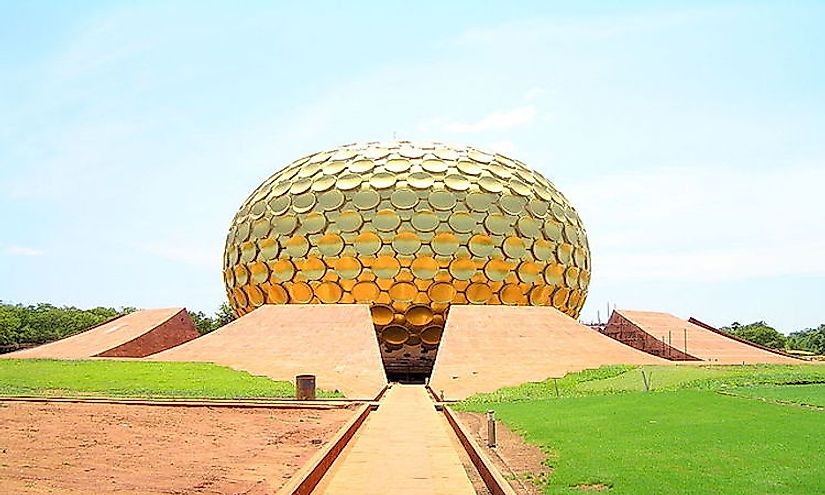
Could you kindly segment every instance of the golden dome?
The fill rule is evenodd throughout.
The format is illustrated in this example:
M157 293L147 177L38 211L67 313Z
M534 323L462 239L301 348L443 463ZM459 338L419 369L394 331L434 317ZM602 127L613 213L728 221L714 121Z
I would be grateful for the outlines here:
M345 145L296 160L264 181L244 203L232 222L227 238L224 263L224 277L230 303L240 316L266 303L370 303L387 370L429 371L450 304L550 305L576 318L585 302L590 276L590 255L585 231L576 211L550 181L515 159L465 146L397 141Z

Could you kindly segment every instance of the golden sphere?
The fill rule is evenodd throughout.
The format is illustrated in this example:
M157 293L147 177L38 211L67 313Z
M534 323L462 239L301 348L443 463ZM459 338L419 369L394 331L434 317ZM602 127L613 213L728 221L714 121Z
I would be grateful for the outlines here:
M225 243L224 276L229 301L239 316L264 304L305 303L369 303L387 368L411 372L430 371L450 304L550 305L576 318L585 302L590 276L590 255L585 231L577 213L551 182L516 159L466 146L398 141L346 145L298 159L270 177L249 196L234 218Z

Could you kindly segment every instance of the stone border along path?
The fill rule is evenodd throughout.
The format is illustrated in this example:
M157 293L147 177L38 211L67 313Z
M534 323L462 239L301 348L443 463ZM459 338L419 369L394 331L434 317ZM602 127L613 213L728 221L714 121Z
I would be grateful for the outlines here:
M434 404L423 385L394 385L385 395L377 411L370 414L349 445L345 448L313 492L317 494L425 494L476 495L475 490L466 472L456 449L460 447L453 438L449 426L442 415L435 409Z

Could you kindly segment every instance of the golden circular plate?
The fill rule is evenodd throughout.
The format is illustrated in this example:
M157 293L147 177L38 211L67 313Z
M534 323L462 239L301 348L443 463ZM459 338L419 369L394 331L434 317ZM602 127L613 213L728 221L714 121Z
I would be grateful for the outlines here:
M374 160L364 159L362 160L357 160L349 163L348 168L350 172L358 174L362 174L371 170L374 168L375 164Z
M470 280L477 270L475 264L472 260L465 258L456 258L449 264L449 273L455 278L459 280Z
M286 290L280 285L276 284L270 284L266 291L266 302L272 304L286 304L289 300L288 294Z
M390 159L385 163L384 167L387 171L395 173L402 173L408 171L411 165L410 161L406 159L400 158L393 158L395 159Z
M372 186L377 189L386 189L391 187L395 185L396 181L396 175L392 173L384 172L380 172L372 175L369 180Z
M318 280L322 278L326 271L326 266L321 259L313 257L309 257L301 263L300 273L308 280Z
M494 195L481 192L472 192L467 195L465 199L466 203L473 211L480 212L486 212L495 201L498 198Z
M520 238L511 236L506 238L503 243L502 248L503 252L508 258L517 259L523 258L526 254L527 249L524 241Z
M397 275L400 269L400 264L393 256L378 256L373 262L371 268L373 273L380 279L392 279Z
M538 239L533 242L532 249L533 256L540 261L548 261L553 259L556 246L551 242L544 239Z
M340 176L336 181L336 187L341 190L346 191L354 189L360 186L362 181L362 176L359 174L350 173Z
M439 191L434 191L429 194L428 199L429 204L436 210L452 210L456 205L456 196L451 192L443 190L437 190Z
M409 307L405 312L405 320L415 326L423 326L427 325L433 321L434 315L430 307L422 304L417 304Z
M343 232L355 232L363 225L363 217L357 211L349 210L339 213L335 221L336 227Z
M269 202L269 206L271 210L274 215L280 215L284 213L288 210L291 205L292 197L290 196L281 196L271 199Z
M455 288L451 283L439 282L431 285L428 289L427 293L431 300L436 303L448 303L452 301L456 295Z
M459 170L463 173L469 175L478 175L484 170L478 164L470 161L459 161L456 165Z
M505 284L499 292L499 296L503 304L514 305L521 304L524 299L524 291L519 284Z
M421 166L423 170L432 173L440 174L446 172L449 168L448 164L441 160L435 159L426 159L421 162Z
M364 190L356 193L353 197L353 204L358 208L362 210L369 210L375 208L380 203L381 197L375 190Z
M456 174L449 174L444 179L444 183L447 188L456 191L464 191L468 190L472 186L472 182L462 175Z
M304 236L296 235L286 241L284 245L284 250L287 256L294 258L299 258L305 256L309 249L309 242Z
M329 282L323 282L316 287L314 291L320 302L327 304L337 303L341 298L343 294L343 290L337 283L328 281Z
M390 287L389 292L390 297L395 301L400 302L409 302L413 301L418 293L417 287L413 284L409 282L396 282Z
M269 277L269 267L264 263L259 261L253 263L249 265L249 270L251 277L252 282L256 284L262 284L268 281Z
M375 283L367 281L359 282L354 285L351 291L355 302L360 303L370 303L376 301L380 293L380 288Z
M562 264L549 264L545 267L544 274L544 278L547 284L557 286L561 286L563 283L564 272L565 268Z
M302 223L302 227L304 231L310 234L318 233L322 231L326 226L326 217L322 213L316 212L311 212L303 217Z
M370 309L373 321L377 325L386 325L392 322L394 318L394 310L390 306L378 304L374 305Z
M411 223L416 230L423 232L429 232L435 230L439 223L439 218L433 212L426 210L421 210L412 216Z
M482 304L487 302L492 298L493 294L492 289L485 283L471 283L465 290L465 294L469 302L475 304Z
M469 250L474 256L481 257L488 257L495 249L495 245L493 241L489 236L481 234L476 234L469 239L468 246Z
M336 210L342 206L345 200L344 194L338 190L330 190L320 195L318 199L318 205L324 210L329 211Z
M411 263L410 268L413 275L418 278L424 280L430 280L435 276L439 268L437 261L433 258L428 256L416 257Z
M313 179L311 187L312 192L322 192L327 191L333 187L334 187L336 181L334 176L326 175Z
M499 259L491 259L486 264L484 268L484 272L488 279L495 282L503 281L510 275L513 265L506 261Z
M407 341L410 335L409 331L404 326L398 325L390 325L381 330L381 339L385 342L394 345L402 345Z
M293 210L297 213L305 213L311 210L314 206L316 202L316 197L313 193L309 192L299 195L295 196L293 200Z
M415 172L408 175L407 180L408 184L412 187L418 189L427 189L433 186L434 182L433 176L428 173L424 172Z
M435 346L440 342L443 332L443 328L439 326L429 326L421 331L420 336L421 340L423 344L428 345Z
M441 233L434 236L430 244L434 252L439 255L448 256L455 254L459 247L460 243L458 238L454 235L450 233Z
M392 241L392 247L397 253L405 255L411 255L418 251L421 245L421 241L415 233L411 232L401 232L396 234Z
M293 264L290 260L282 259L269 264L270 266L271 276L278 281L285 282L291 280L295 273L295 268Z
M289 288L290 299L297 303L304 304L308 303L312 300L313 296L313 292L311 287L307 283L303 282L294 282Z
M372 224L378 231L388 232L395 231L401 223L401 217L393 210L386 209L377 212L372 220Z
M526 200L517 196L506 194L499 198L498 202L502 210L506 213L513 215L517 215L521 214L523 210L526 203Z
M474 218L468 212L456 212L451 214L448 220L448 224L455 232L462 233L467 233L471 232L476 228L477 224Z
M478 182L479 186L486 191L492 193L499 193L504 190L504 186L500 180L494 177L490 176L482 176Z
M274 239L268 238L258 240L258 246L260 255L260 259L267 261L275 259L278 255L279 247L277 243Z
M379 236L372 232L364 232L356 237L354 241L354 247L359 254L367 256L376 254L381 249L382 242Z
M484 221L484 224L488 231L494 234L501 235L507 234L512 228L511 220L502 214L495 213L487 215Z
M292 215L281 215L273 218L272 223L273 231L278 234L283 235L287 235L292 233L296 228L298 224L298 221L296 217Z
M234 268L235 276L235 280L237 285L244 285L248 282L249 278L249 274L247 268L243 265L236 265Z
M360 261L357 258L349 256L344 256L334 261L334 269L340 278L347 280L356 279L361 274L362 268Z
M414 191L407 189L398 189L391 194L390 201L394 207L401 209L409 209L414 207L419 201L418 195Z

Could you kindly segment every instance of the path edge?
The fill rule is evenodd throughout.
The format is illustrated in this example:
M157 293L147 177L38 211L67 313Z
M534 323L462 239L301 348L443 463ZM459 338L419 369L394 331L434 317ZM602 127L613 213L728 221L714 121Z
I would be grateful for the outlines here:
M325 446L318 452L276 492L276 495L307 495L311 493L352 438L371 412L378 408L378 404L365 404L360 406L353 418L345 424Z

